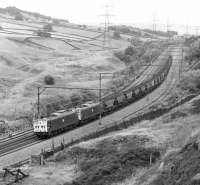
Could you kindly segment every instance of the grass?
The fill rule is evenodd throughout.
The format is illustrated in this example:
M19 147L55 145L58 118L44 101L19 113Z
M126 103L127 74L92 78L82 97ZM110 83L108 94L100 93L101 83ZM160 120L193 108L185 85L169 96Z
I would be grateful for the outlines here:
M95 147L89 148L85 148L77 146L74 147L70 150L64 153L58 154L55 158L55 160L61 162L66 159L72 159L77 165L81 173L70 185L109 185L115 182L120 182L136 173L138 168L142 167L146 167L150 166L150 156L152 156L152 164L160 157L160 149L152 147L146 148L145 144L151 140L144 136L136 136L124 137L122 136L114 139L105 139L100 141Z
M164 184L171 185L179 184L184 185L195 185L199 184L199 180L195 182L196 181L192 178L199 173L200 173L200 159L199 146L198 141L194 141L187 143L182 149L177 152L175 152L168 156L164 161L164 170L158 176L150 185L166 185Z

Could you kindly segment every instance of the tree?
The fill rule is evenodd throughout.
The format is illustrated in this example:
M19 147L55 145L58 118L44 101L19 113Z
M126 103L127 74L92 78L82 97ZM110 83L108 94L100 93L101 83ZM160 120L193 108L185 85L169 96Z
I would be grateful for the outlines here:
M120 33L119 31L114 31L113 36L114 39L120 39L121 38Z
M49 23L49 24L43 26L43 30L46 32L52 32L53 31L53 27L52 24Z
M38 36L43 37L51 37L51 33L40 30L37 30L36 33Z
M114 55L119 59L122 61L123 61L124 57L124 53L121 51L117 51L119 52L115 52Z
M57 19L53 19L53 24L58 25L60 24L60 21Z
M47 85L54 85L55 84L55 80L54 79L51 75L48 75L44 77L44 83Z
M130 56L134 55L135 52L133 47L131 46L127 46L129 47L125 49L125 55L130 55Z
M132 61L132 59L130 55L125 55L124 59L123 60L128 66Z
M24 19L22 15L20 14L19 14L15 16L15 20L23 21L22 20Z

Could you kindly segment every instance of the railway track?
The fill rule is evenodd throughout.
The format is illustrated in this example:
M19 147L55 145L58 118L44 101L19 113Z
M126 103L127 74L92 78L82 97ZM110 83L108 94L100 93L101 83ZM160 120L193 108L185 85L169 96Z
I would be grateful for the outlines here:
M133 85L137 86L137 85L143 81L144 81L149 78L148 77L147 75L141 76L145 73L150 74L154 72L155 68L156 67L150 66L146 66L136 77L136 79L131 80L129 84L119 90L119 93L124 92L122 91L127 90L133 87ZM5 138L1 139L0 137L0 144L7 141L20 137L23 135L29 134L29 133L34 131L32 129L28 129L28 130L18 133L12 136L12 138ZM152 61L152 63L157 60L156 65L159 63L158 60L163 60L163 58L155 57ZM102 100L107 97L110 98L111 98L112 95L113 97L113 93L109 93L111 94L104 95L102 96ZM29 38L27 38L27 41L29 41Z
M15 138L17 139L10 141L12 142L7 142L6 146L5 144L0 144L0 157L8 154L12 152L14 152L23 148L26 147L33 145L37 143L41 142L35 135L31 134L32 135L22 137L20 138Z
M168 95L169 97L171 91L172 91L176 88L176 84L177 84L179 80L178 75L176 71L172 71L171 77L167 83L167 81L163 82L166 83L167 88L164 88L167 90L165 90L156 97L149 103L146 104L136 111L133 112L123 118L122 119L122 120L126 120L139 115L143 113L149 109L149 107L150 107L156 103L157 104L161 103L162 102L168 98ZM179 66L175 66L177 71L179 70L180 66L178 65ZM148 98L149 100L148 94L146 98ZM163 87L159 87L157 88L161 88Z
M77 129L67 133L61 135L54 138L55 141L58 145L58 140L62 137L66 139L65 141L68 142L70 141L70 138L74 138L72 139L83 137L83 135L88 134L88 132L93 132L97 129L94 128L97 127L97 121L94 121L94 124L93 122L88 125L84 126L83 128L81 127ZM20 148L20 151L13 153L12 152L14 151L9 151L5 154L9 154L10 152L10 155L5 156L2 158L3 155L1 155L0 160L3 159L6 161L12 158L12 163L11 161L7 162L5 162L1 165L6 165L15 163L19 161L19 158L18 160L12 156L16 156L17 159L17 157L22 155L21 152L23 153L23 158L20 158L20 160L22 160L27 159L30 154L26 154L31 152L27 152L30 151L30 147L26 148L26 146L23 146L24 149ZM52 143L48 140L44 140L46 141L41 141L36 145L31 146L32 149L31 150L36 151L38 146L42 148L42 146L45 147L50 146L50 143ZM148 106L163 98L167 97L167 93L162 91L154 100L153 100L147 105L143 105L144 109ZM169 79L167 83L170 83L172 80L173 79ZM174 78L174 76L172 75L171 74L170 78ZM172 73L175 74L176 70ZM19 149L13 149L16 151ZM132 106L131 104L132 108L135 103L134 103ZM118 113L112 113L116 115L116 114ZM110 123L108 121L108 124L112 124ZM26 145L28 146L32 145L31 143L30 145ZM157 88L161 88L161 89L163 88L159 87ZM145 99L144 97L142 100ZM152 94L155 92L151 93ZM157 91L156 89L155 91ZM172 85L173 87L173 84Z
M27 133L21 134L18 135L13 138L5 140L1 140L0 143L0 157L4 156L11 153L22 149L40 142L42 142L35 137L37 136L34 136L32 131L29 130ZM136 85L148 79L148 76L144 76L146 77L142 77L142 80L139 79L135 84ZM156 72L155 68L153 67L152 67L147 71L152 73L153 71ZM129 87L132 88L132 85Z

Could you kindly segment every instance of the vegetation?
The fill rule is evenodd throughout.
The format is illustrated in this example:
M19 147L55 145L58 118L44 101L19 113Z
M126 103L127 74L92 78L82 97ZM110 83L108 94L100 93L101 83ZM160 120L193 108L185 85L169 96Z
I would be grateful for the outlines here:
M59 25L60 23L61 22L57 19L52 19L54 25Z
M38 36L43 37L51 37L51 33L46 32L42 30L38 30L36 33Z
M5 133L8 129L8 124L6 124L4 120L0 120L0 134Z
M150 155L152 155L152 163L156 162L156 160L160 157L160 153L159 148L144 148L145 143L150 140L144 136L130 136L128 137L120 137L114 140L110 139L105 139L100 142L93 148L88 148L74 147L64 155L57 155L55 158L56 161L62 162L63 159L67 159L72 158L76 164L77 163L78 167L81 172L80 176L75 179L70 185L109 185L113 183L119 182L128 177L134 174L139 167L148 167L150 163Z
M119 31L114 31L113 34L113 38L116 39L120 39L121 38L120 33Z
M191 71L190 71L184 74L181 80L179 85L178 86L181 90L191 93L199 93L200 91L200 70L193 70Z
M150 184L151 185L173 185L177 184L186 185L198 185L200 181L199 182L200 166L200 158L199 147L199 143L198 139L191 138L191 142L190 140L183 148L176 152L171 153L164 161L165 167L164 165L164 169L161 174L160 172L158 175Z
M120 60L124 62L127 66L127 68L123 70L116 72L110 85L112 91L116 91L118 88L122 87L127 84L138 74L139 74L141 67L141 65L145 65L149 64L152 60L160 54L162 50L166 46L162 43L158 43L150 42L144 43L140 41L135 40L135 46L133 45L128 46L124 51L119 51L114 53L115 56Z
M52 32L53 31L53 27L52 24L49 23L49 24L44 25L43 27L43 31L46 32Z
M15 16L15 20L19 20L20 21L24 20L23 16L20 14Z
M199 41L195 41L197 42L194 42L190 44L187 56L184 58L191 64L195 61L200 59L200 43Z
M10 15L15 17L20 15L22 16L21 12L22 13L25 13L34 17L37 19L42 18L40 19L45 19L49 21L53 19L49 16L43 15L39 13L26 11L10 6L12 7L0 8L0 12L3 13L9 13ZM64 19L56 19L56 20L64 22L69 23L69 21ZM55 20L54 18L53 21Z
M109 26L109 30L111 30L125 34L129 34L133 35L140 36L142 35L139 29L137 28L132 27L130 26L122 25L120 26Z
M139 37L143 35L144 37L145 35L149 37L150 35L147 33L154 34L155 34L159 36L172 37L174 37L172 36L179 34L175 31L170 31L166 32L162 31L153 31L149 29L144 29L141 31L140 29L132 27L133 26L119 25L120 26L114 25L116 26L110 26L109 29L115 31L120 31L122 33L127 34L134 35ZM143 31L145 32L142 32Z
M44 83L47 85L54 85L55 84L55 80L54 79L51 75L48 75L44 77Z
M74 107L79 106L85 102L97 99L96 95L92 92L87 90L80 90L79 92L73 93L70 97L66 96L63 94L58 94L58 95L53 97L43 98L41 104L41 115L44 117L49 116L50 114L59 110L66 109L70 109ZM34 108L36 112L37 107L36 104Z
M135 44L134 46L133 44L129 46L123 51L119 51L114 53L114 55L122 61L128 66L131 64L136 62L136 61L140 63L148 63L156 57L154 56L158 56L160 53L161 49L165 47L162 43L156 43L156 44L152 42L146 43L137 42L136 46Z
M143 31L153 34L155 34L159 36L170 37L174 37L172 36L178 35L178 32L174 31L170 31L166 32L162 31L157 30L159 31L155 31L148 29L143 29Z

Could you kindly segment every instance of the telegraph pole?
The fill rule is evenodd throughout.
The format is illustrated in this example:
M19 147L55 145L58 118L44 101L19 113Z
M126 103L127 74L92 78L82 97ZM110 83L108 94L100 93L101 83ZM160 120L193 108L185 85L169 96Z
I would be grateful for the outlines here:
M99 101L100 107L102 110L101 96L101 77L102 73L99 73ZM99 120L99 125L101 125L101 120L102 118L101 111L100 109Z
M183 58L184 60L183 55L183 44L181 47L181 57L179 71L179 82L181 80L182 72Z
M114 73L108 73L104 72L106 73L99 73L99 103L101 108L99 116L99 125L103 124L101 123L102 121L101 122L102 118L102 102L101 97L102 85L101 81L102 83L102 75L110 75Z
M38 98L37 107L37 111L38 115L37 113L37 118L40 119L40 87L37 88L38 92L37 90L37 97L38 95L37 100Z

